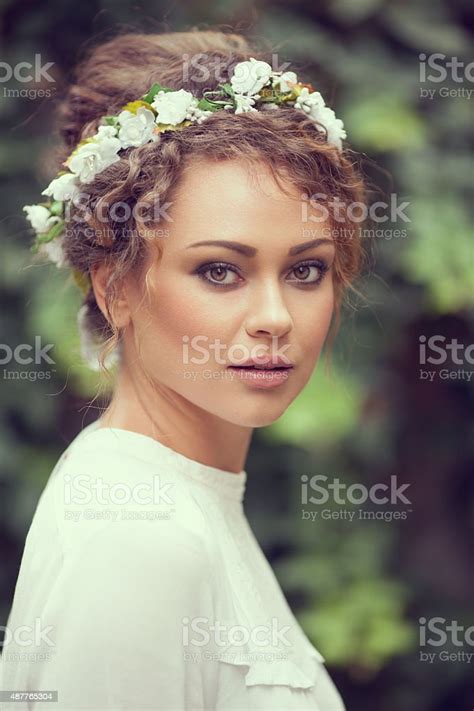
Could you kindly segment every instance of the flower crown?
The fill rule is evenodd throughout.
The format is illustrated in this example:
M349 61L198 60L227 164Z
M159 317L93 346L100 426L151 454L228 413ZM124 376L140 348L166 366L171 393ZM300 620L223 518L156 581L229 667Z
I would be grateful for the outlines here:
M41 253L60 267L68 265L63 249L63 238L66 206L80 193L79 184L90 184L98 174L120 159L118 154L124 150L160 140L160 134L167 131L183 129L195 122L200 124L216 111L225 110L238 114L255 111L277 109L281 106L289 106L302 111L321 129L325 129L327 142L342 151L342 139L347 138L343 123L325 103L322 96L309 85L300 83L294 71L277 72L266 62L251 58L236 65L229 83L219 84L217 89L204 91L203 98L198 99L185 89L175 90L155 83L141 99L126 104L118 115L102 117L96 134L81 141L63 164L63 168L42 193L50 200L37 204L22 207L36 235L32 250Z

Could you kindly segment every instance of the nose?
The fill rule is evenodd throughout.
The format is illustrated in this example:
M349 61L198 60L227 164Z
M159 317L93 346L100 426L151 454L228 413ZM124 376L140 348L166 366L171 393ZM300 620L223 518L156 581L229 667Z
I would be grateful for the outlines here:
M282 337L290 331L293 325L292 319L281 293L278 284L269 281L268 283L259 285L257 289L252 293L251 301L245 323L245 327L248 334L253 337L270 336Z

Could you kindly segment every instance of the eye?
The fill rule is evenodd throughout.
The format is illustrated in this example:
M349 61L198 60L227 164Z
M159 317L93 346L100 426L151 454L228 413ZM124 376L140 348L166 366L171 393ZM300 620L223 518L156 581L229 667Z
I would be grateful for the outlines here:
M328 264L326 262L317 260L308 261L302 262L295 266L290 273L294 274L296 278L288 280L301 285L315 285L321 282L329 268Z
M197 271L198 276L207 282L218 287L226 287L233 286L239 283L240 279L238 272L232 265L221 262L203 264ZM211 276L206 276L208 274ZM238 277L237 279L233 277Z

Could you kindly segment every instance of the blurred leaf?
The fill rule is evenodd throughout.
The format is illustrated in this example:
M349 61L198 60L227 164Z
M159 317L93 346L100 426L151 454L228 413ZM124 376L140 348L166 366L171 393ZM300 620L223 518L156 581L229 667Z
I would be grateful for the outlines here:
M377 151L391 151L418 148L424 145L427 139L427 129L425 124L416 112L398 96L387 93L368 96L361 96L358 103L347 105L342 113L347 129L350 142L364 150Z
M393 657L407 652L416 647L416 631L403 620L403 603L405 595L401 586L393 582L370 579L345 586L338 596L325 601L314 610L304 612L298 617L301 623L329 664L361 667L376 672Z
M296 400L276 422L264 430L264 437L270 441L275 440L300 445L309 444L321 440L327 443L335 440L341 437L355 425L362 396L362 392L360 386L355 379L335 371L328 375L319 365L307 384Z
M474 243L472 235L472 228L462 202L452 195L446 195L443 199L436 202L426 199L415 202L412 207L413 233L405 245L405 249L399 252L399 261L409 279L426 287L428 300L432 308L441 313L453 312L474 305Z

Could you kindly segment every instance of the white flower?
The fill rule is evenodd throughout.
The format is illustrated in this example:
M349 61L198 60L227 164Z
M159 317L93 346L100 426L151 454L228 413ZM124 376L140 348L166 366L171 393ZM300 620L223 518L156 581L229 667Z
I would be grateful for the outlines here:
M52 180L48 187L40 194L52 197L56 201L61 201L72 200L79 192L77 176L71 173L66 173Z
M189 107L186 116L188 120L194 121L200 124L211 115L215 112L209 110L205 110L198 108L198 100L194 99L193 103Z
M117 133L116 127L111 125L102 125L98 127L97 132L93 138L100 141L107 138L111 138L116 137Z
M273 73L271 66L266 62L250 58L250 60L241 62L234 67L234 71L230 81L235 94L239 94L256 95L265 86L270 83Z
M139 107L135 114L127 110L122 111L118 116L118 121L120 125L118 136L121 142L122 148L137 147L152 141L155 141L159 138L153 133L155 126L155 116L153 112L143 107Z
M79 181L86 184L93 181L96 175L114 163L120 160L117 154L122 148L121 142L116 136L116 129L112 126L101 126L96 134L91 141L86 143L79 147L75 153L68 159L67 164L71 172L78 176Z
M100 371L99 357L104 345L95 340L88 329L86 323L86 319L88 307L85 303L79 310L77 317L77 321L80 337L81 355L83 359L92 370L96 371ZM120 355L120 348L118 345L113 351L109 352L105 359L104 365L109 368L113 366L119 361Z
M310 92L305 86L295 101L295 108L302 110L310 116L313 120L317 120L318 114L321 108L325 107L325 103L323 98L319 92Z
M49 209L41 205L28 205L23 207L23 211L25 211L27 218L37 234L47 233L53 225L60 221L60 217L51 215Z
M335 146L342 151L342 142L347 136L342 120L338 119L332 109L326 106L322 97L318 92L308 92L308 88L304 88L295 102L295 107L304 111L316 123L321 125L326 129L327 135L327 142Z
M327 143L334 145L340 150L342 150L342 139L346 139L347 135L342 120L336 118L334 111L328 107L322 107L319 112L318 122L323 125L327 132Z
M246 96L242 94L235 94L234 97L236 104L235 113L238 114L251 111L256 111L257 109L253 108L255 102L256 96Z
M287 92L292 89L292 85L297 83L297 76L295 72L288 71L279 75L276 73L273 74L273 85L279 85L282 92Z
M189 109L195 105L196 101L191 93L185 90L181 89L182 90L169 92L159 91L152 103L153 108L157 111L156 123L175 125L182 123L186 119Z
M38 253L44 256L52 262L56 264L59 269L67 265L67 260L63 246L63 236L59 236L48 242L40 244L38 251Z

